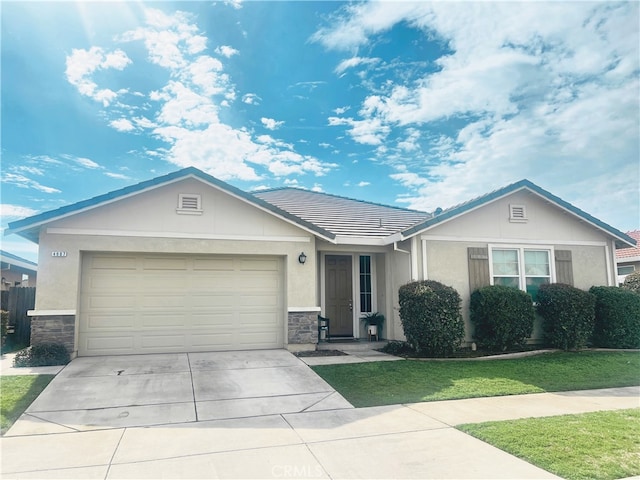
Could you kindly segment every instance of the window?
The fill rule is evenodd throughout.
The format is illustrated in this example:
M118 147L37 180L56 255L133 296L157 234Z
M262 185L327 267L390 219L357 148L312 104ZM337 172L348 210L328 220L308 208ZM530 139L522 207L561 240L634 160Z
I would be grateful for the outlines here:
M201 197L199 194L179 194L178 199L178 206L176 210L177 214L187 214L198 215L202 214Z
M617 267L618 276L619 275L626 275L630 274L634 272L634 265L621 265Z
M359 257L360 264L359 266L360 288L360 313L368 313L372 312L372 285L371 262L371 256L367 255L363 255Z
M502 285L520 289L530 293L535 302L537 293L540 286L552 282L551 249L546 249L516 247L512 248L491 248L492 285Z

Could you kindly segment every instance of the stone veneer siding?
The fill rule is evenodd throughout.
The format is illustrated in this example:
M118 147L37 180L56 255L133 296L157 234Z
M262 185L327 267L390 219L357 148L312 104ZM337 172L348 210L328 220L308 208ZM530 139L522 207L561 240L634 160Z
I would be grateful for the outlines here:
M74 350L75 315L53 315L51 316L34 316L31 320L31 344L36 345L48 343L58 343L64 345L71 354Z
M288 312L288 344L318 344L318 314L317 310L312 312Z

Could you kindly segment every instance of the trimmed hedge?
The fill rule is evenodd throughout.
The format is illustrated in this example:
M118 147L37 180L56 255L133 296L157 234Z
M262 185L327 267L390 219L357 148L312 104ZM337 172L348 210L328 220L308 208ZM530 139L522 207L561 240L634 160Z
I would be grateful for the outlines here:
M565 350L581 348L586 346L593 333L595 322L595 296L587 292L566 284L545 284L540 287L537 298L537 311L543 318L543 328L546 342L551 346Z
M635 293L640 294L640 271L636 271L626 276L625 280L623 283L622 287Z
M70 362L70 356L65 346L61 344L45 344L35 345L28 348L17 353L14 359L14 367L36 367L41 366L64 365Z
M596 296L595 311L595 325L593 337L594 346L609 348L640 348L640 296L626 289L619 287L594 286L588 291Z
M471 295L470 304L470 314L471 320L475 327L475 332L474 336L480 346L492 351L502 351L525 345L533 330L535 315L532 298L529 294L516 288L499 285L481 287Z
M460 345L464 337L464 324L461 313L461 297L455 289L435 281L426 280L409 283L400 287L399 292L400 317L405 335L409 344L418 352L423 355L442 357L452 354Z

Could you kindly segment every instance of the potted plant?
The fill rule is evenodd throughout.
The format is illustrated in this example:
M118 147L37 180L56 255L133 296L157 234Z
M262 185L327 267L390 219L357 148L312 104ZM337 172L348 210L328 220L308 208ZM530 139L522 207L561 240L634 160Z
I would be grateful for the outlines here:
M360 319L365 325L369 337L374 336L379 339L381 337L383 326L385 319L384 315L378 312L371 312L363 315Z

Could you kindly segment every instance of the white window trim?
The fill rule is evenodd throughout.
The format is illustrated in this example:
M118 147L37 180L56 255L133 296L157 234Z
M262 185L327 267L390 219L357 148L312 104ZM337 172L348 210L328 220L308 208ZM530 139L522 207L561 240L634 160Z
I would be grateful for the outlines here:
M183 194L178 194L178 205L176 209L176 213L180 214L191 215L200 215L203 213L201 195L199 194L190 194L187 193ZM197 209L189 208L183 208L183 202L184 198L195 198L197 201Z
M519 244L488 244L489 258L490 285L494 285L493 258L493 250L518 250L519 282L519 289L526 292L526 275L524 269L524 250L544 250L549 252L550 283L556 283L555 256L554 247L549 245L537 245L529 244L525 245Z

